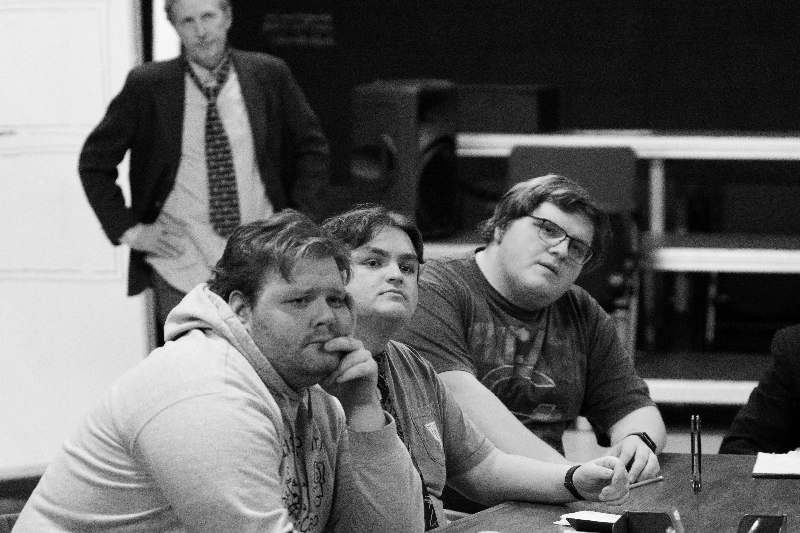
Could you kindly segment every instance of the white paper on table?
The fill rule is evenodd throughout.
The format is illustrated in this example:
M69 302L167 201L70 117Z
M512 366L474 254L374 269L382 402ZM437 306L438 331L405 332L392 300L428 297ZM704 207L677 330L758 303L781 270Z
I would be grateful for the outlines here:
M553 523L557 525L568 526L571 524L567 521L568 516L570 518L595 522L610 523L615 522L622 516L618 514L606 513L594 511L583 510L581 511L574 512L561 515L560 519Z
M794 450L786 453L778 454L759 452L753 468L753 477L789 477L791 478L800 477L800 450Z

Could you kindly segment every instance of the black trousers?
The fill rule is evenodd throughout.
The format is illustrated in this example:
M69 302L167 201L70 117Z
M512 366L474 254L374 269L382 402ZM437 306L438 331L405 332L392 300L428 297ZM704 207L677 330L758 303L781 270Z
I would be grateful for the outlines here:
M156 327L156 341L158 346L164 345L164 325L169 312L182 300L186 293L177 289L170 284L154 270L152 272L152 282L154 306L154 315Z

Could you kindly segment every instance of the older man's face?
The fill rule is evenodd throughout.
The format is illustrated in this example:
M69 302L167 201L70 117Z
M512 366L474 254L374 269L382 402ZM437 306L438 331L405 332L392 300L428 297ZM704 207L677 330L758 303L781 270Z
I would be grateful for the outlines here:
M343 353L325 351L324 344L333 338L348 335L353 331L354 317L341 273L333 258L303 260L293 268L289 281L276 272L268 275L255 302L250 302L237 312L245 327L259 349L285 381L296 390L318 383L338 368Z
M230 12L221 9L219 0L178 0L172 9L171 20L175 29L179 36L188 59L208 69L212 69L218 65L224 55L227 45L227 34L231 26L232 20Z

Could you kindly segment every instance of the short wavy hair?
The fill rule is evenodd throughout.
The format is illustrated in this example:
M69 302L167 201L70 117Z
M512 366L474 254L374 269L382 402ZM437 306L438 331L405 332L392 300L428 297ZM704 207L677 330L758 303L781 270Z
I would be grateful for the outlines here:
M214 268L208 285L211 290L227 301L233 291L240 291L251 304L257 300L267 276L278 272L286 281L291 281L291 274L296 265L303 260L333 258L342 275L345 283L349 281L351 270L348 250L336 239L332 237L305 215L288 208L268 218L241 225L235 229L228 239L224 252Z
M510 223L519 218L529 215L542 203L551 202L565 212L585 216L592 223L594 234L591 245L594 251L592 258L584 267L584 271L588 271L601 263L604 257L611 238L610 220L607 213L600 209L584 188L569 178L555 174L548 174L523 181L512 186L502 197L495 207L493 215L479 226L481 239L488 244L494 239L495 230L504 231Z
M408 217L376 204L361 204L348 211L328 218L322 224L323 229L352 249L358 248L371 240L385 227L396 228L404 232L410 239L419 263L423 263L423 254L424 250L423 239L420 231L417 227Z

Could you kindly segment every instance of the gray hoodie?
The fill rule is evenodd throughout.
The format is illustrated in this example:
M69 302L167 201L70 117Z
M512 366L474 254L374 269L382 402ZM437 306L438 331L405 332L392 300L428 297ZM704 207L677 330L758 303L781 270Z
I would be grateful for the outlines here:
M340 403L317 386L296 392L283 381L251 339L230 307L203 284L191 291L169 316L165 329L168 342L119 379L53 461L23 510L14 531L235 531L239 532L330 531L423 531L420 479L391 421L381 430L364 433L349 431Z

